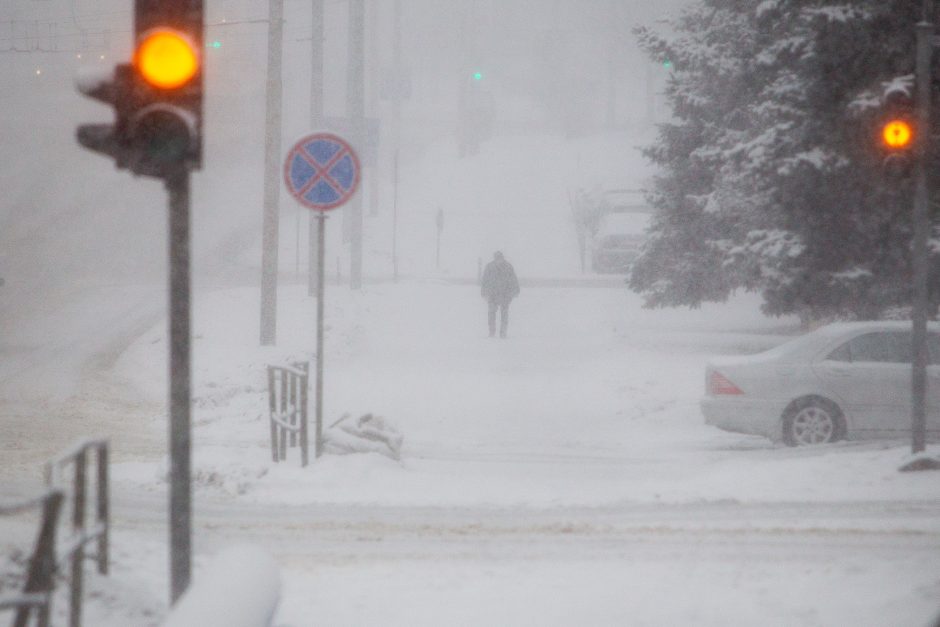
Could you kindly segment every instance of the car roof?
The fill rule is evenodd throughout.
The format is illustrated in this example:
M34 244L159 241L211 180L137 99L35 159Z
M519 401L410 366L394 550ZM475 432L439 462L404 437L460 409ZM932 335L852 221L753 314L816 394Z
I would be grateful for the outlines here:
M831 323L815 330L823 334L835 336L860 331L904 331L912 329L912 321L898 320L880 320L876 321L864 321L842 322ZM934 322L928 322L928 328L933 331L940 330L940 323Z
M766 351L749 355L724 356L713 359L711 363L721 365L777 361L786 362L799 362L816 359L822 354L834 348L841 342L850 338L867 332L890 331L909 331L912 327L912 321L883 320L879 321L841 322L827 324L812 331L792 338ZM932 322L927 324L929 332L940 332L940 323Z

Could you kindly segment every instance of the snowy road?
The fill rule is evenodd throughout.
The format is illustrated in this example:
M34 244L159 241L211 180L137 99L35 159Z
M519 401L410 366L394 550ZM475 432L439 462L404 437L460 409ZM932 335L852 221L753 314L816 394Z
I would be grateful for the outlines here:
M768 504L717 503L579 508L528 509L325 506L273 508L204 501L197 509L197 550L210 554L237 541L264 545L281 563L284 591L279 625L576 625L658 625L691 622L697 625L920 625L932 618L938 597L930 583L940 539L936 524L940 507L936 501L916 503ZM154 511L131 498L116 515L125 536L150 538L163 531L163 520L141 513ZM920 572L926 575L913 603L909 588ZM878 590L867 598L859 597L858 590Z
M474 285L415 282L369 285L358 293L331 286L327 302L326 422L345 412L375 411L393 421L406 436L401 463L374 455L328 456L301 470L294 450L288 463L272 467L266 442L264 364L311 355L314 303L299 285L282 290L279 348L257 348L257 293L249 288L201 293L194 310L195 542L198 563L232 543L250 542L269 549L281 566L284 590L278 624L287 627L327 625L656 625L686 623L701 625L923 625L939 608L937 559L940 555L940 502L934 476L897 474L904 443L846 443L802 451L779 447L759 438L722 433L703 425L698 408L704 362L711 353L751 352L774 344L794 328L791 321L764 320L747 299L695 312L642 310L633 296L618 288L529 287L514 306L508 341L486 339L485 308ZM166 526L164 464L165 327L160 321L130 345L75 396L77 410L115 437L114 588L91 610L103 625L158 624L166 594ZM36 459L42 444L27 440Z

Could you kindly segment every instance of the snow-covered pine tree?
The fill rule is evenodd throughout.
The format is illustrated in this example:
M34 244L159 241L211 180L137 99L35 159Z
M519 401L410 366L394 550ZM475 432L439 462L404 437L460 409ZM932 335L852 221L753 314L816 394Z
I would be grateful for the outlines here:
M687 10L676 24L677 37L667 40L641 28L637 32L641 44L654 58L666 52L677 61L666 92L675 119L661 127L658 142L645 153L661 168L649 199L657 210L649 244L631 276L631 288L644 293L649 306L693 305L726 298L733 289L760 290L767 313L872 318L889 306L907 304L910 299L910 190L888 193L881 176L880 158L873 142L882 83L913 71L913 25L918 17L915 3L903 0L857 0L851 3L820 0L703 0ZM935 284L940 259L933 258Z
M735 129L742 133L746 106L755 99L754 86L747 81L747 67L756 52L755 30L750 14L756 2L722 1L701 2L684 11L675 25L678 35L669 41L642 27L636 31L640 44L652 58L670 58L673 70L665 92L673 113L673 120L659 126L659 141L645 150L646 157L660 167L649 199L655 210L647 249L634 266L630 287L645 294L649 306L695 306L705 301L723 300L747 279L726 266L731 241L740 238L743 225L717 209L722 206L718 199L730 187L722 182L729 175L724 154ZM734 194L728 205L747 200Z

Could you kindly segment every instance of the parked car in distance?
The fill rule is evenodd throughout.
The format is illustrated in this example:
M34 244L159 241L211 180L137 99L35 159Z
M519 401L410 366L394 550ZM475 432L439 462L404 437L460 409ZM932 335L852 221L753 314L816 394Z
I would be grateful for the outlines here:
M595 273L626 273L635 259L639 256L640 250L645 240L644 236L636 234L613 233L596 238L592 254L592 268Z
M627 273L633 262L639 255L646 239L645 230L649 221L649 213L639 212L610 213L604 216L592 246L592 270L596 273Z
M794 446L828 443L841 439L866 439L903 436L911 434L912 391L912 334L910 322L876 321L831 324L756 355L715 357L706 367L706 394L701 403L706 423L728 431L760 435ZM929 364L927 370L926 428L928 438L940 436L940 324L932 323L928 327Z

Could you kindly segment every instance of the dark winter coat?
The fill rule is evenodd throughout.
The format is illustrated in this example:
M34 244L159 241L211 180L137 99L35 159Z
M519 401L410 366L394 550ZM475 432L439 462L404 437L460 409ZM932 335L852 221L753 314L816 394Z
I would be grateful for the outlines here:
M487 264L484 270L481 285L481 295L490 301L508 302L520 293L518 280L512 265L504 259L495 259Z

